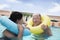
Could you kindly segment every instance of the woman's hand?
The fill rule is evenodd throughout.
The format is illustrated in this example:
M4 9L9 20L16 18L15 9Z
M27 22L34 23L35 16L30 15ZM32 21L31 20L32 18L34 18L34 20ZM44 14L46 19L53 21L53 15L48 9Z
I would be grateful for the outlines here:
M48 26L43 24L42 26L41 24L41 28L44 30L45 30L49 27Z
M28 28L27 26L26 28L30 30L29 26Z

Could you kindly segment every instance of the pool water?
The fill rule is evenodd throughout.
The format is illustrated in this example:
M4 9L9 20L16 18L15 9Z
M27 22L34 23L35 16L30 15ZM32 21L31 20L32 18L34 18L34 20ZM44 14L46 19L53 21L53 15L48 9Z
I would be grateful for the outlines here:
M50 37L46 40L60 40L60 28L55 27L51 27L52 32L53 36Z
M60 40L60 28L52 27L51 26L52 36L44 40ZM25 36L24 35L23 40L34 40L32 39L31 39L31 35L27 36Z

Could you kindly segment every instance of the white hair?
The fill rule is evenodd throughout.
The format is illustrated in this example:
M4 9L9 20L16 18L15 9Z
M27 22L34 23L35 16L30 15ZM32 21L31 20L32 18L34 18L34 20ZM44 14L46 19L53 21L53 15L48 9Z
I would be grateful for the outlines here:
M36 14L33 14L33 16L37 15L40 16L42 15L38 13L34 13Z

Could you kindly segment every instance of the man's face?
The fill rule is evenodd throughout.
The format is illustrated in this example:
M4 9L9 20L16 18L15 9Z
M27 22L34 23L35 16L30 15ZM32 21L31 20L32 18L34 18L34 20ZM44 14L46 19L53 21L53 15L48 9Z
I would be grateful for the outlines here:
M23 22L23 17L21 20L17 20L17 23L22 24Z
M38 24L41 22L41 17L38 15L33 15L33 23Z

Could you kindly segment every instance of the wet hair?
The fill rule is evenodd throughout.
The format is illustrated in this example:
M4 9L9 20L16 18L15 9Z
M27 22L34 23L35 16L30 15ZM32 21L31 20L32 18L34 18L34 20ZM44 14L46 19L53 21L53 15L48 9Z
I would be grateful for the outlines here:
M17 20L21 20L23 16L21 12L13 11L11 14L9 19L16 23Z

